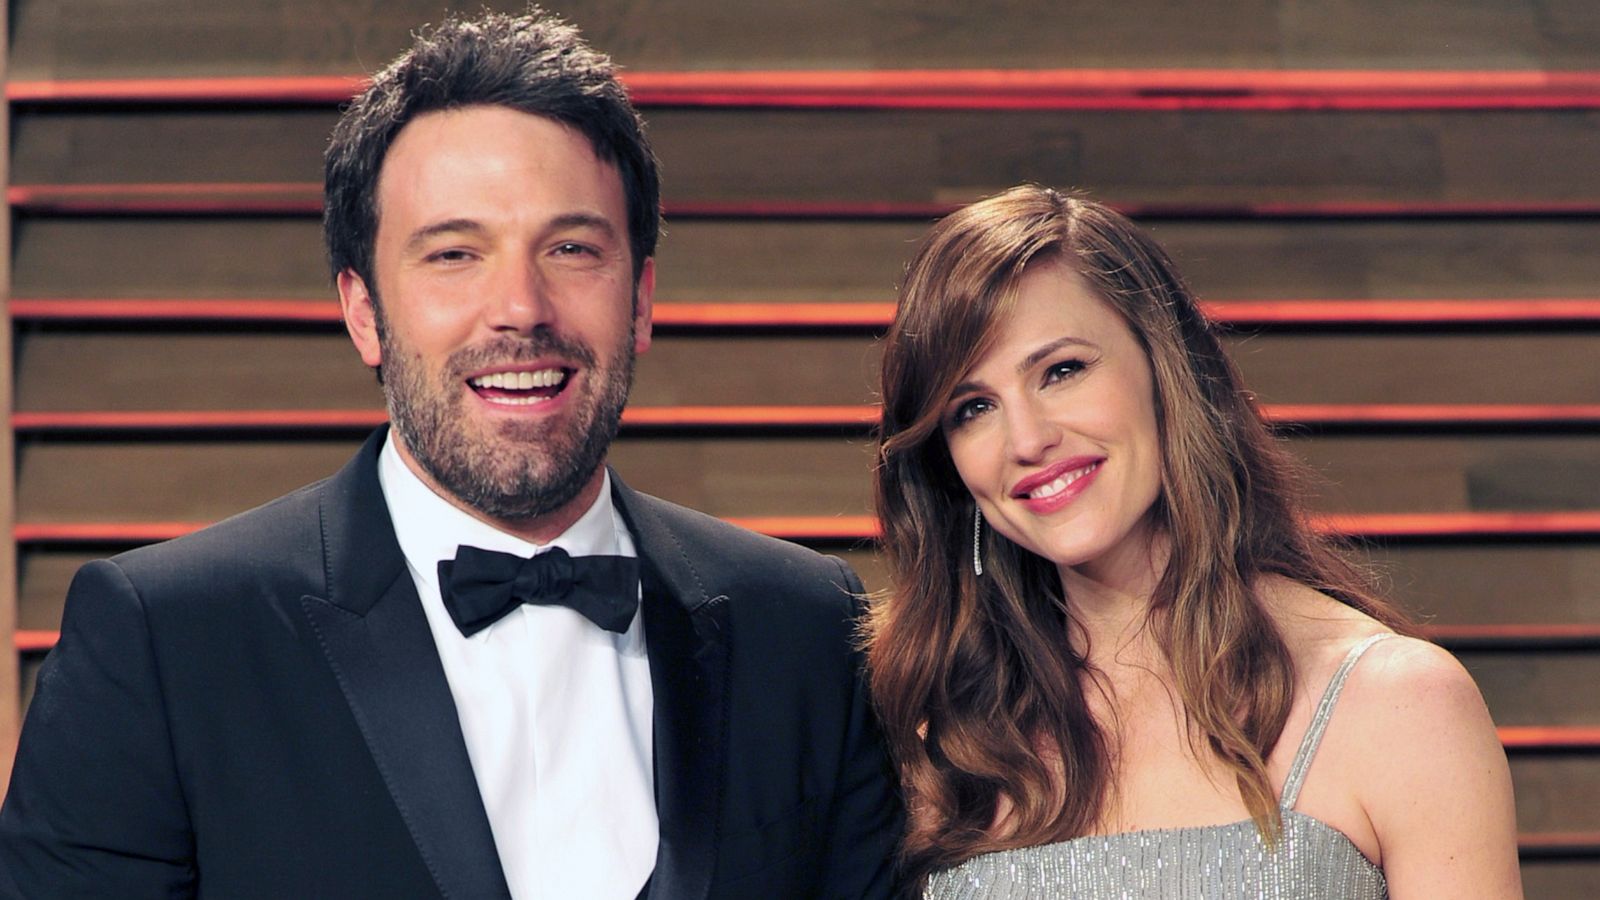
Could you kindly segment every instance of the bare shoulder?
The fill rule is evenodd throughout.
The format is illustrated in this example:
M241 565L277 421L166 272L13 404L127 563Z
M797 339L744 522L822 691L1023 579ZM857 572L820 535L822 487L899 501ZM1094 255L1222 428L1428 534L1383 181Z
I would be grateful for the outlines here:
M1376 855L1390 881L1392 896L1439 896L1430 892L1446 887L1443 896L1519 897L1515 815L1508 761L1485 703L1470 674L1453 656L1438 646L1405 636L1376 642L1353 672L1338 706L1346 724L1344 752L1360 774L1350 782L1380 847Z
M1315 589L1279 576L1265 576L1257 583L1258 596L1271 615L1297 664L1313 685L1327 679L1356 645L1375 634L1390 635L1369 648L1351 675L1340 704L1341 716L1352 714L1347 707L1359 707L1359 715L1379 717L1397 713L1474 714L1483 712L1483 701L1470 675L1450 653L1427 641L1395 634L1384 623Z
M1391 632L1382 622L1317 590L1279 576L1264 576L1255 584L1258 596L1275 623L1302 677L1300 690L1310 690L1323 683L1333 674L1351 648L1371 635Z
M1259 590L1295 660L1300 695L1312 705L1352 648L1376 633L1389 635L1368 647L1345 682L1301 804L1343 830L1369 858L1383 867L1393 897L1519 897L1515 817L1506 757L1483 697L1468 671L1448 651L1422 640L1395 634L1382 623L1319 592L1283 579L1264 580Z
M1488 712L1474 680L1457 659L1441 647L1419 639L1397 635L1372 645L1352 675L1345 691L1352 713L1384 729L1397 727L1429 733L1444 725L1493 730Z

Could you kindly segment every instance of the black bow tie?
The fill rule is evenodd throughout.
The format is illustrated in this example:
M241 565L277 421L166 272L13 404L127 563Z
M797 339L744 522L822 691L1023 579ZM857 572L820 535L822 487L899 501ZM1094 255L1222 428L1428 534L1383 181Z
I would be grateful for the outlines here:
M638 608L639 576L637 559L617 556L587 556L575 558L559 547L531 558L459 545L455 559L438 562L441 592L446 608L464 636L469 636L491 625L523 603L566 606L577 611L605 630L620 633L626 632Z

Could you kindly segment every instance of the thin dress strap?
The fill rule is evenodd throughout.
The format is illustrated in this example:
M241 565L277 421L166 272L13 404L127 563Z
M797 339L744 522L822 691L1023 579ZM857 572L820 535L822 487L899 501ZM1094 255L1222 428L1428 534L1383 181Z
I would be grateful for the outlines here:
M1334 707L1351 671L1364 653L1374 644L1383 639L1394 636L1392 632L1382 632L1367 637L1351 648L1341 665L1330 681L1316 709L1312 720L1299 747L1283 789L1280 808L1286 811L1294 808L1308 770L1319 746Z

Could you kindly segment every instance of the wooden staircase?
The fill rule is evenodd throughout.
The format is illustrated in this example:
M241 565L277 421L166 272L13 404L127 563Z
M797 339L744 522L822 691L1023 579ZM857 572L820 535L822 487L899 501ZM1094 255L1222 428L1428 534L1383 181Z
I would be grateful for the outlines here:
M1600 897L1600 164L1600 22L1588 0L1556 0L1494 13L1455 3L1313 5L1277 0L1221 4L1009 2L1002 13L948 0L816 1L786 12L765 5L689 0L672 8L575 2L562 10L623 63L663 162L668 231L661 245L657 343L644 358L614 462L633 486L847 556L873 588L887 586L874 552L868 474L877 348L903 262L934 216L1022 180L1087 189L1145 222L1172 252L1230 338L1246 377L1289 443L1321 473L1323 526L1353 536L1399 597L1474 671L1512 757L1528 897ZM10 290L16 577L0 585L0 625L16 612L0 729L25 702L72 572L85 560L197 528L332 472L382 417L380 394L340 327L318 235L320 155L340 101L439 9L430 2L12 0L9 57Z

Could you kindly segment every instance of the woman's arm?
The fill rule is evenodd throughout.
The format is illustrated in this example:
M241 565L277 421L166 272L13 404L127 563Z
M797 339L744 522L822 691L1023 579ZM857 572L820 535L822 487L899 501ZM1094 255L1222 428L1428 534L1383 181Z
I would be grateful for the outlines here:
M1362 716L1364 771L1357 793L1377 837L1391 898L1522 898L1514 805L1507 759L1479 690L1465 669L1445 650L1420 640L1402 639L1379 643L1359 671Z

